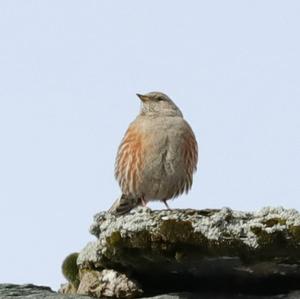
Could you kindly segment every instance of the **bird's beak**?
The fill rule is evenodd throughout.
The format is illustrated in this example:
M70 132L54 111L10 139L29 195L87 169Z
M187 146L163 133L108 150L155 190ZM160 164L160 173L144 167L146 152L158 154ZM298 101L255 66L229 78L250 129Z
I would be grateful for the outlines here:
M138 94L135 94L139 97L142 102L144 102L149 98L147 96L136 93Z

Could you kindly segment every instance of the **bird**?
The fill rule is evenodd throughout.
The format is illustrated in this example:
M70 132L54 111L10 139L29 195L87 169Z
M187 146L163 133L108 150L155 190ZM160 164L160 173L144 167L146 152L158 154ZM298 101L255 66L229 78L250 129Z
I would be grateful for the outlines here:
M138 205L146 206L149 201L162 201L169 210L170 208L167 201L175 198L191 189L193 181L193 174L197 170L198 154L198 144L194 133L189 123L185 120L181 111L177 105L173 102L169 96L161 92L150 92L146 94L136 94L141 102L141 107L140 112L133 122L129 126L122 140L117 152L115 163L115 177L118 182L122 192L121 196L113 205L109 211L118 215L125 214Z
M124 194L121 194L120 198L116 198L118 199L116 200L108 211L111 214L119 216L127 213L137 206L142 205L141 198L129 196Z

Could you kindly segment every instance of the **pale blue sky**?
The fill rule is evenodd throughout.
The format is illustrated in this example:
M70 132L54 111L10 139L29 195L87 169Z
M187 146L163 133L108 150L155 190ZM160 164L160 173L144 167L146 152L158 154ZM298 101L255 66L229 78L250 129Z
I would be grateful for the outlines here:
M225 206L245 210L254 210L268 205L300 208L300 117L300 82L299 1L252 0L246 1L195 1L155 0L148 1L52 0L0 0L0 232L1 238L0 261L0 282L32 283L49 285L56 289L64 280L60 273L60 263L68 253L79 250L93 237L87 232L94 214L109 207L120 192L113 175L115 154L122 135L139 110L139 101L135 94L156 90L165 91L176 102L195 131L200 147L200 161L192 192L170 203L171 207L194 208L217 208Z

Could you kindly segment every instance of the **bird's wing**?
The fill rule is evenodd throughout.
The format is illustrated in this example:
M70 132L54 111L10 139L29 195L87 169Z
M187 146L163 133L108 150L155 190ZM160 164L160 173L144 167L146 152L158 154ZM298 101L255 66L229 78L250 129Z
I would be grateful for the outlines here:
M185 166L186 175L186 179L182 187L182 192L184 191L186 192L191 188L193 180L193 173L197 170L198 156L198 145L194 134L189 124L185 121L185 127L184 133L182 137L182 153L183 159Z
M183 153L187 168L191 173L195 172L197 170L198 156L198 145L193 131L189 124L185 121L186 130L185 131L183 137Z

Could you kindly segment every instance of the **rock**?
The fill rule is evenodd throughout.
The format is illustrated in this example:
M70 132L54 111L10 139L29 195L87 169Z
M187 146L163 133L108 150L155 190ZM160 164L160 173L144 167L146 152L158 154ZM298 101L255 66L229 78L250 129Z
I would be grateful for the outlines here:
M142 294L142 290L138 287L137 283L131 280L125 275L117 272L113 270L104 270L100 271L90 270L86 270L81 275L81 279L79 287L77 291L78 294L89 295L98 298L108 297L121 298L135 298Z
M59 294L53 291L48 287L42 286L38 286L31 284L20 285L12 284L0 284L0 299L42 299L40 298L47 299L70 299L74 298L79 299L88 299L92 297L90 297L77 295L71 296L73 295L65 295Z
M50 296L54 294L54 293L49 287L41 286L36 286L32 284L19 285L13 284L0 284L0 298L5 298L22 297L27 298L25 297L32 296L29 298L39 298L39 296Z
M154 297L148 297L148 299L200 299L198 298L205 299L300 299L300 292L293 292L293 293L282 295L259 296L255 295L246 295L240 294L236 295L232 294L228 294L204 293L176 293L163 295L159 295Z
M59 293L64 294L70 294L72 295L77 294L77 288L73 285L75 284L69 283L61 285L60 290L59 288Z
M101 271L105 269L113 269L126 275L130 279L136 280L142 287L145 295L155 295L171 293L191 292L192 293L217 291L222 294L230 293L281 294L300 287L300 215L296 210L279 208L266 208L254 213L234 211L227 208L219 210L170 210L152 211L148 208L138 207L126 215L117 217L109 213L100 213L96 215L90 230L97 240L88 244L80 253L77 260L80 271L91 270Z
M42 299L40 298L47 299L92 299L92 297L77 295L65 295L56 293L52 291L49 287L45 287L37 286L30 284L26 285L4 284L0 284L0 299ZM246 295L241 294L237 295L229 294L203 293L181 293L165 294L152 297L144 297L139 299L199 299L197 298L206 299L300 299L300 292L293 292L289 294L277 295L264 296Z

